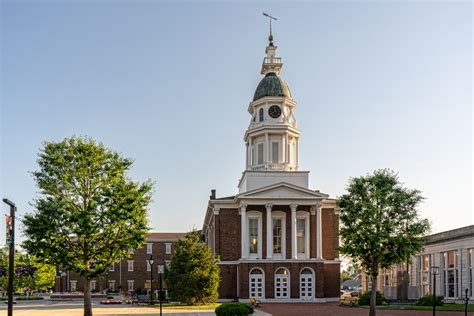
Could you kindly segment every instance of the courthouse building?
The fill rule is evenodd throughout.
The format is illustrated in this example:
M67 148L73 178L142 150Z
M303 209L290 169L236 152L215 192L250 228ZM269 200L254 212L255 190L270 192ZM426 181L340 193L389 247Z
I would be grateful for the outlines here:
M381 270L376 290L383 292L387 299L400 301L415 300L423 296L433 293L433 284L434 280L433 267L437 267L438 271L435 288L436 294L444 297L445 302L461 302L465 296L465 292L467 288L469 297L474 300L473 290L474 266L474 225L464 227L431 235L430 235L421 253L411 258L411 262L395 266L390 269ZM364 292L370 288L370 283L364 274L362 283Z
M185 238L186 233L147 233L145 243L141 248L134 251L130 251L130 256L119 263L113 264L110 267L104 274L90 281L91 291L95 292L107 290L116 291L120 289L131 292L142 291L149 291L151 283L151 270L153 267L153 289L158 290L158 265L168 265L171 260L173 249L178 240ZM75 292L84 290L84 279L72 271L59 272L56 278L56 284L55 288L56 292ZM153 266L150 266L147 261L152 254L153 256Z
M261 69L262 78L248 107L250 122L244 136L246 155L246 167L238 184L238 192L235 196L220 197L212 190L206 213L202 230L203 237L210 247L221 258L220 267L221 279L219 294L221 300L256 298L265 301L329 301L338 299L340 282L340 262L338 256L338 218L335 201L326 194L309 187L309 171L299 171L299 140L301 133L297 125L296 114L297 104L284 80L279 76L282 66L282 59L276 55L277 48L273 43L271 34Z

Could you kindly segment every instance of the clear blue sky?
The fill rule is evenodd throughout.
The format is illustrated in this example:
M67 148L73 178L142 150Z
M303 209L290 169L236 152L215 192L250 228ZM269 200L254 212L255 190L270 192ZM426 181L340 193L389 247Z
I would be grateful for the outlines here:
M259 73L268 34L268 24L261 11L270 12L279 18L274 28L275 42L284 61L282 76L287 82L298 105L296 114L302 134L300 146L300 168L310 171L310 186L336 197L343 193L349 177L363 175L377 168L391 168L399 172L401 180L408 186L422 190L426 199L420 213L431 220L435 232L473 224L472 162L472 5L469 1L313 2L249 2L76 1L2 1L1 196L10 198L18 204L20 216L33 209L29 204L36 194L34 182L28 172L36 169L36 155L43 140L59 140L70 135L87 135L136 160L131 175L136 180L152 179L157 183L150 215L153 230L180 231L201 227L210 190L216 188L218 196L233 195L245 163L243 135L251 117L245 110L261 77ZM4 243L4 223L0 227L0 241Z

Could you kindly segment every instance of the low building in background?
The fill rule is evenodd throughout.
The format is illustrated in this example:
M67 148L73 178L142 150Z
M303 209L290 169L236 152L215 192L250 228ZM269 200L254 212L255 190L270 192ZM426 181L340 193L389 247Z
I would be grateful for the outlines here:
M158 266L162 265L166 266L170 263L175 245L181 239L185 238L186 233L147 233L145 244L140 248L130 253L130 257L122 260L120 263L112 264L109 269L102 275L90 281L92 292L113 291L118 291L122 289L129 292L145 292L149 293L151 282L151 267L153 270L153 287L156 291L159 286ZM84 289L84 279L72 271L58 271L55 288L56 292L82 292ZM148 264L149 255L153 255L154 262L152 267Z
M439 272L436 276L436 294L444 297L446 302L461 303L465 295L465 290L468 289L468 296L474 301L473 289L474 268L474 225L464 227L431 235L420 254L412 257L411 262L398 265L380 272L377 286L377 290L382 292L388 300L406 301L415 300L426 295L433 293L433 283L434 277L432 267L438 267ZM363 273L362 282L363 292L371 288L370 279Z

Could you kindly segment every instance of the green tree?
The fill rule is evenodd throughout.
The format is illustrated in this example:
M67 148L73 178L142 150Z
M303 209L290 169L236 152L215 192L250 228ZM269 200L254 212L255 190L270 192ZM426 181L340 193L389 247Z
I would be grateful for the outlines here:
M14 292L19 292L23 289L29 288L32 291L46 291L54 287L55 281L55 266L39 262L36 258L24 253L15 250L15 265L14 288ZM0 250L0 269L3 273L0 273L0 285L3 289L7 289L8 279L7 270L8 272L8 248L6 247Z
M417 207L423 199L419 190L406 188L399 182L397 174L390 170L382 169L363 177L357 177L350 180L347 189L347 193L338 198L337 203L340 209L341 228L340 233L342 244L340 248L341 253L349 256L360 262L361 266L370 277L373 286L369 316L376 316L375 304L377 278L380 268L388 268L396 264L408 261L411 256L421 250L430 227L428 220L420 218L417 212Z
M152 184L149 180L141 184L131 181L126 175L132 164L132 160L122 156L90 138L72 137L59 142L46 142L38 155L39 170L32 173L41 194L33 201L36 211L25 216L23 220L26 238L23 247L42 262L60 266L76 272L85 279L84 292L84 316L92 315L91 303L90 280L104 272L112 263L116 263L128 255L128 248L135 249L143 245L148 228L147 209L151 198Z
M216 302L218 298L218 289L220 278L219 274L218 259L214 255L206 244L202 242L198 231L193 231L187 234L185 240L180 240L175 248L173 256L169 266L164 273L169 295L173 299L190 305L200 303L209 303Z
M348 271L342 271L340 274L340 279L341 283L347 280L353 279L352 278Z

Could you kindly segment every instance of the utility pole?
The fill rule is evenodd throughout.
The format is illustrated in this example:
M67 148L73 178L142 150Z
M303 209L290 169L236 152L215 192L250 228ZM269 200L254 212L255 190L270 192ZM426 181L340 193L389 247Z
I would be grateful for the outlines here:
M9 246L9 258L8 281L8 316L13 316L13 289L14 267L14 248L15 214L16 208L15 204L11 201L4 198L3 202L10 206L10 215L6 215L6 241Z

